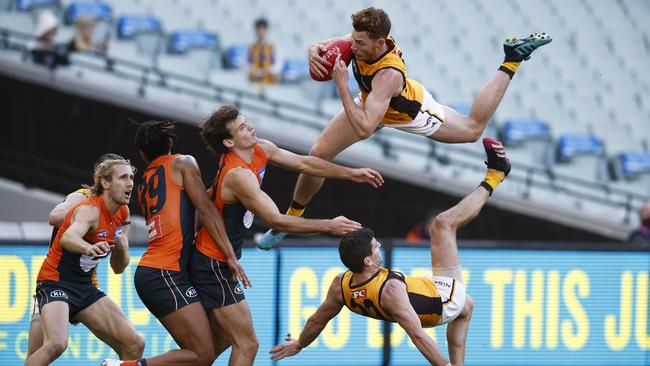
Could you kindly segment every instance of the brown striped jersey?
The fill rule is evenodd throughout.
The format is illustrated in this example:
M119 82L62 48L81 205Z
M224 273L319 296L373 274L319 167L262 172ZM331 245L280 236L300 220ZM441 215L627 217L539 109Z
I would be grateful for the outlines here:
M380 268L374 275L364 282L357 284L352 284L352 271L346 271L341 278L341 289L346 307L352 312L375 319L395 321L384 309L381 301L382 291L387 281L396 280L406 284L409 300L420 320L423 327L433 327L440 324L441 320L443 302L432 280L424 277L412 277L396 271L391 271L385 268ZM453 298L453 290L451 298Z
M402 57L402 51L391 36L386 38L387 47L387 51L374 61L365 61L359 60L353 57L352 61L353 73L359 87L361 96L361 100L364 105L368 95L372 90L372 81L376 73L383 69L394 69L401 73L404 81L403 88L400 94L391 98L388 109L381 122L387 125L404 124L412 122L417 116L421 112L424 94L424 88L418 81L407 78L407 72L405 63Z

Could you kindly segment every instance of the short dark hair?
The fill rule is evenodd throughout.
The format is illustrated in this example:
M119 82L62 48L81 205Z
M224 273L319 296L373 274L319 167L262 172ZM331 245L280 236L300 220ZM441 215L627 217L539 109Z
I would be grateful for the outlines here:
M175 141L177 137L174 123L170 121L148 121L141 124L136 132L135 139L135 143L138 149L142 151L148 160L151 161L158 157L169 153L171 149L169 144L169 140Z
M373 229L363 228L350 232L342 237L339 244L339 253L341 261L348 269L354 273L360 273L363 269L363 262L366 257L372 255L372 242L374 235Z
M205 144L216 154L219 155L228 151L228 148L223 143L224 140L233 137L227 127L228 123L234 121L240 114L239 109L233 105L224 105L212 114L201 126L201 130L200 135Z
M255 22L254 24L256 29L260 27L268 28L268 21L264 18L258 18Z
M354 30L358 32L367 32L369 37L373 39L385 38L389 35L391 28L391 22L388 15L384 10L372 7L370 7L359 11L351 15L352 23Z

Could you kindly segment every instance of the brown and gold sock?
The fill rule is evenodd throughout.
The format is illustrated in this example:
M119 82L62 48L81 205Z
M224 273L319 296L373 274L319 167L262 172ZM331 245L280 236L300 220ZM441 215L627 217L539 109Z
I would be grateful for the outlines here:
M488 169L488 170L484 179L480 184L480 186L484 187L489 193L491 195L498 185L505 179L505 175L503 172L493 169Z
M505 61L500 65L499 69L505 73L512 79L519 66L521 65L521 62L508 61Z
M292 216L298 217L302 217L304 213L306 206L307 205L302 205L294 200L292 200L292 202L286 214Z

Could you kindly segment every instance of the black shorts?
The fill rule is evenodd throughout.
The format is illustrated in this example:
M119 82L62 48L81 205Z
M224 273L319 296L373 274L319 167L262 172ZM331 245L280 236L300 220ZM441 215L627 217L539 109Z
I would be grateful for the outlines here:
M38 305L40 314L44 305L56 301L61 301L67 303L69 307L69 321L74 324L79 323L73 320L76 315L81 311L85 309L101 298L107 295L91 283L85 284L81 284L68 281L38 281L36 289L36 298Z
M207 309L224 307L233 304L237 303L245 299L242 286L237 280L233 281L231 272L227 264L213 259L203 254L194 247L190 261L190 270L191 280L195 285L201 299L203 306Z
M134 279L135 287L139 297L150 312L157 318L163 317L187 305L200 301L196 291L193 285L190 281L189 275L184 271L179 272L175 271L158 269L142 266L138 266L136 270Z

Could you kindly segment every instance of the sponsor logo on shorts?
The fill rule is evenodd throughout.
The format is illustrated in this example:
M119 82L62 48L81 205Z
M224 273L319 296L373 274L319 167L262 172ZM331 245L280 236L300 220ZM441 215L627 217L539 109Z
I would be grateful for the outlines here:
M451 288L452 286L453 285L449 282L446 282L437 280L433 282L435 283L435 284L442 287Z
M431 128L435 126L440 122L432 116L430 116L427 118L426 125L424 126L428 127L432 127Z
M104 238L108 237L108 231L106 230L102 230L98 232L97 235L98 238Z
M64 298L67 299L68 297L68 296L64 291L60 290L54 290L50 292L50 297Z
M352 290L352 295L351 295L353 299L363 299L367 298L367 290L365 289L361 289L363 290L353 291Z
M193 287L189 287L186 291L186 296L192 298L197 296L197 292L195 288Z
M235 293L239 294L243 294L243 290L241 286L241 284L237 284L237 285L234 290Z

